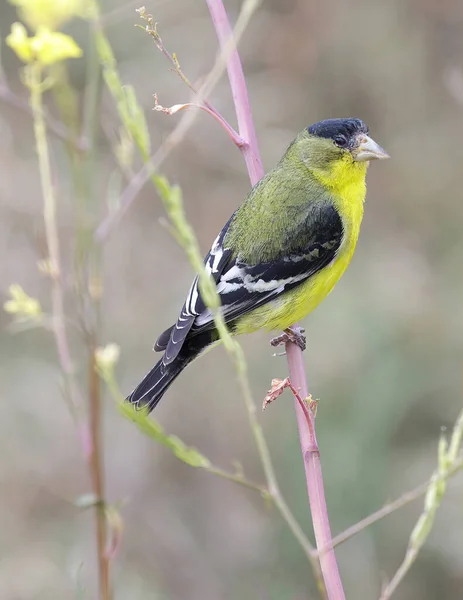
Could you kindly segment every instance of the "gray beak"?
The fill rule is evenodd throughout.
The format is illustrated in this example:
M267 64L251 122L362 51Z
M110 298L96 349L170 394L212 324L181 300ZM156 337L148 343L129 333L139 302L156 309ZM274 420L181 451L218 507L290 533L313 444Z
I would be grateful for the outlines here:
M371 138L367 135L363 134L359 138L359 144L353 152L353 156L355 161L361 162L373 160L378 159L386 159L391 157Z

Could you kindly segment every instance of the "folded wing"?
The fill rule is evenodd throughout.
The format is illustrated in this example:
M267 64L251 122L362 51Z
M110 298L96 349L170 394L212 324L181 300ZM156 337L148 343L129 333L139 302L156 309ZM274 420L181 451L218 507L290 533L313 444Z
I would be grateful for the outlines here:
M304 282L335 259L343 238L343 227L341 219L334 206L328 202L316 206L315 210L311 210L306 220L293 230L292 237L284 245L285 251L277 248L273 259L259 264L249 264L226 247L226 234L232 221L232 217L218 236L205 260L205 267L215 280L222 305L222 313L226 322L229 323L274 299ZM155 345L156 349L165 349L163 361L166 365L172 362L177 356L186 338L214 328L213 315L201 299L197 277L193 283L176 325L162 334Z

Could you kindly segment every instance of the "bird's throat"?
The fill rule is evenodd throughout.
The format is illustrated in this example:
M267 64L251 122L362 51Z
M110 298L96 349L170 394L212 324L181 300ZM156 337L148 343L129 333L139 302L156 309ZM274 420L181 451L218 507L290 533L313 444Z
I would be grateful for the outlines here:
M335 162L330 165L329 169L313 169L313 174L318 181L336 197L348 197L353 201L364 201L366 192L366 186L365 182L368 162L357 162L348 157Z

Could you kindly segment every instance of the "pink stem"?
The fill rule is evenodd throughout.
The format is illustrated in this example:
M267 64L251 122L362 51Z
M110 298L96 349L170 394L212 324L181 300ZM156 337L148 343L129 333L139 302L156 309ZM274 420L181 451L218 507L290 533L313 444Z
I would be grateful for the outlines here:
M331 531L325 497L320 456L315 430L315 420L312 411L305 411L296 398L295 407L298 424L300 441L304 464L310 506L316 542L318 550L325 549L319 555L321 568L329 600L344 600L345 597L340 577L334 550L331 544ZM303 400L309 396L303 361L302 351L296 344L289 342L285 345L291 382ZM307 421L308 417L311 421L310 426Z
M344 600L345 597L336 561L334 550L331 546L331 532L325 498L319 450L315 434L315 425L313 416L310 410L311 428L308 423L302 407L295 399L295 406L302 453L304 462L308 493L317 548L321 549L330 548L320 553L320 562L329 600ZM239 135L248 142L241 147L251 182L253 186L265 175L261 160L243 70L238 52L235 46L229 57L227 67L238 123ZM301 349L295 344L289 342L285 345L291 382L303 399L309 396ZM233 34L222 0L206 0L222 50Z
M258 147L257 138L252 118L252 114L243 71L236 45L228 57L227 70L233 97L240 136L248 142L240 148L243 154L252 185L256 184L264 175L264 171ZM211 16L219 41L222 50L232 37L233 33L222 0L206 0Z
M169 115L171 115L181 110L196 109L203 110L214 118L222 126L236 146L240 149L248 144L229 124L209 103L203 102L203 104L192 102L182 104L171 107L163 107L158 104L156 94L155 97L156 103L154 109Z

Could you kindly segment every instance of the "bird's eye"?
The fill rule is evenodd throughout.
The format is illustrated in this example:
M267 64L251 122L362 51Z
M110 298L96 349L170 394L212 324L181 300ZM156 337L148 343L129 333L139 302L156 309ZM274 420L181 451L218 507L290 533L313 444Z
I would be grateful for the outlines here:
M335 137L334 140L335 143L338 147L343 148L347 146L348 142L346 137L342 135L339 135Z

